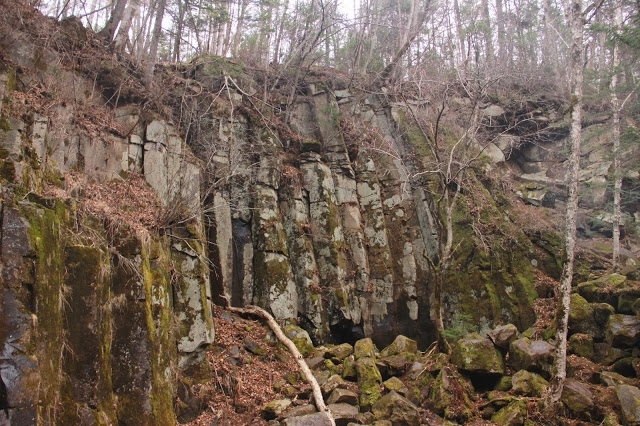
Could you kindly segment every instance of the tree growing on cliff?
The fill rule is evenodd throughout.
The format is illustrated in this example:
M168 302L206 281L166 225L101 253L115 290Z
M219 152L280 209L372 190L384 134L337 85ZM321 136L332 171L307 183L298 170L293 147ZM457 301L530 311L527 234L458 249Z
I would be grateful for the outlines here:
M565 219L564 241L565 257L560 284L557 292L556 333L554 374L546 393L545 402L547 409L552 410L560 400L566 378L567 340L570 305L575 254L576 232L576 217L578 206L578 194L580 163L580 153L582 126L582 115L584 63L583 44L584 18L585 13L589 13L589 9L583 13L582 0L566 0L565 5L567 20L569 24L571 37L570 50L571 63L570 67L571 87L570 105L571 109L571 119L568 168L566 180L568 191Z

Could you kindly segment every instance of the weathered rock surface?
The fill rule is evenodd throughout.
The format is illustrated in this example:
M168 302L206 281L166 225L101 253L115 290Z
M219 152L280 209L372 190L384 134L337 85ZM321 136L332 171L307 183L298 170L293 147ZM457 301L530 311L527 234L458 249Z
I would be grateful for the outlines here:
M549 384L548 381L538 374L530 372L526 370L520 370L513 375L511 379L512 383L512 388L515 393L527 396L534 396L538 397L542 395L543 392Z
M329 410L333 416L335 420L336 426L345 426L349 423L353 422L357 422L358 415L359 411L357 407L349 404L343 403L334 403L327 406Z
M554 347L545 341L539 340L531 340L527 338L520 338L511 343L509 351L510 357L509 361L512 367L516 370L527 370L539 374L548 379L551 375L551 370L555 353Z
M636 425L640 424L640 389L632 385L620 384L615 387L617 397L621 405L623 417L623 422L628 425Z
M357 374L357 381L360 392L360 407L365 408L369 408L381 397L380 386L382 382L382 377L375 362L375 359L370 357L362 357L356 360L355 367Z
M332 424L328 414L319 412L321 413L317 413L300 416L286 418L281 423L286 426L331 426Z
M527 418L527 406L525 400L513 400L510 404L503 408L493 415L491 419L495 424L509 426L519 426L524 425L525 421Z
M586 385L574 379L568 378L564 384L563 391L561 397L562 402L573 415L580 416L590 417L588 413L594 408L594 398L593 394Z
M508 325L497 326L494 330L490 331L487 335L494 345L500 349L505 350L509 349L509 345L517 336L518 330L516 326L512 324L506 324Z
M381 398L373 405L371 410L377 420L389 420L393 425L404 426L418 426L420 423L420 417L418 409L412 402L394 391L392 391Z
M607 340L613 347L628 348L635 347L640 341L640 318L634 315L633 316L629 315L616 314L610 316L607 331Z
M505 373L504 361L501 354L490 339L479 336L468 336L458 341L454 346L451 358L451 362L461 370L472 373L489 374L494 374L501 375Z

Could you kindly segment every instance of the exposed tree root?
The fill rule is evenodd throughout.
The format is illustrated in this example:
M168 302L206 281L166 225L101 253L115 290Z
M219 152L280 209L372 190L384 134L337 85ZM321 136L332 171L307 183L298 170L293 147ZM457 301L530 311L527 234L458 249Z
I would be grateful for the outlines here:
M292 341L286 336L277 322L268 312L258 306L250 305L242 308L229 306L227 300L227 309L232 312L244 315L252 315L257 316L265 320L280 342L286 346L296 361L306 380L311 386L316 407L318 411L326 413L333 426L335 426L335 421L332 414L329 410L323 399L322 393L319 385L311 370L306 363L303 356Z

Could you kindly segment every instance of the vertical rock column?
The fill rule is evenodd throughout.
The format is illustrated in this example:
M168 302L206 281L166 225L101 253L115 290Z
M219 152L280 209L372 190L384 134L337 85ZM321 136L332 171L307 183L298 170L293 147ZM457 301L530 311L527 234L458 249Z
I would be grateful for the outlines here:
M379 107L375 113L371 110L362 114L362 118L378 128L383 136L388 152L372 152L370 156L358 156L358 171L368 175L374 174L377 178L381 208L388 235L392 235L388 242L391 259L390 265L394 275L393 303L388 306L389 314L393 319L395 327L394 333L409 336L416 339L422 347L429 345L433 338L433 328L429 314L430 301L429 296L429 264L427 256L432 257L437 247L437 230L434 221L425 238L420 215L428 205L422 206L422 199L414 197L412 186L416 177L411 175L421 170L413 170L413 161L410 155L396 121L398 113L388 106L378 105L378 99L370 99L370 104Z
M335 325L343 321L353 324L359 324L361 320L361 312L358 300L355 294L353 281L347 281L346 276L350 266L346 253L347 249L341 223L341 216L339 211L335 194L336 192L330 168L320 160L320 156L315 153L308 153L303 157L301 165L303 176L304 187L309 195L310 229L313 236L313 244L318 268L324 293L327 297L328 303L327 307L330 325Z
M302 187L300 171L290 166L291 174L282 185L279 192L280 196L280 209L282 213L289 252L289 258L297 287L298 299L298 315L301 319L300 324L310 335L315 343L326 343L330 337L330 332L326 318L326 312L322 298L321 283L313 247L310 220L307 201Z
M252 234L253 234L255 251L254 258L254 276L256 304L268 308L276 319L280 321L297 318L298 296L289 259L282 217L280 211L277 190L279 186L280 172L280 165L277 155L264 155L261 161L256 183L254 187L255 195Z
M394 327L394 318L388 316L387 306L394 302L393 276L391 262L391 255L382 204L380 189L373 161L369 158L359 158L358 165L358 182L357 189L364 220L364 232L368 253L371 275L368 287L364 296L367 301L368 311L370 317L368 323L370 328L368 334L383 340L384 345L391 342L395 336ZM395 236L400 239L400 234Z

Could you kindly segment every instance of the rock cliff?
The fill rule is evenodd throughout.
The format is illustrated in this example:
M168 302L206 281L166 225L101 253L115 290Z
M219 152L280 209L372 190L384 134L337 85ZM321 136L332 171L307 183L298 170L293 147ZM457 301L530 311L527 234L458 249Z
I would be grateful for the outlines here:
M454 253L444 276L443 295L436 294L434 271L443 242L443 207L423 159L425 139L409 116L415 102L355 89L326 74L310 74L296 90L295 101L284 104L276 86L268 104L255 94L259 83L239 66L219 58L203 58L188 65L159 68L163 82L155 94L140 87L134 65L103 48L96 36L72 19L56 24L25 8L22 25L0 38L0 181L1 185L0 288L1 400L9 424L173 424L182 407L174 402L177 395L210 375L203 354L215 338L210 303L256 304L268 309L279 322L302 327L315 343L356 341L369 336L380 348L389 345L399 333L415 340L422 350L434 341L434 299L442 298L445 328L461 331L485 331L510 322L522 332L534 323L535 273L557 274L562 249L553 228L527 227L517 222L518 196L531 203L551 207L562 200L562 124L557 124L559 103L540 101L522 111L540 132L511 125L513 106L484 98L481 119L498 121L505 129L469 168L469 175L453 217ZM608 165L586 166L584 180L601 182ZM591 200L603 209L607 196L605 188ZM510 172L518 174L517 184L500 185ZM585 154L597 164L599 147ZM53 28L53 36L38 37Z

